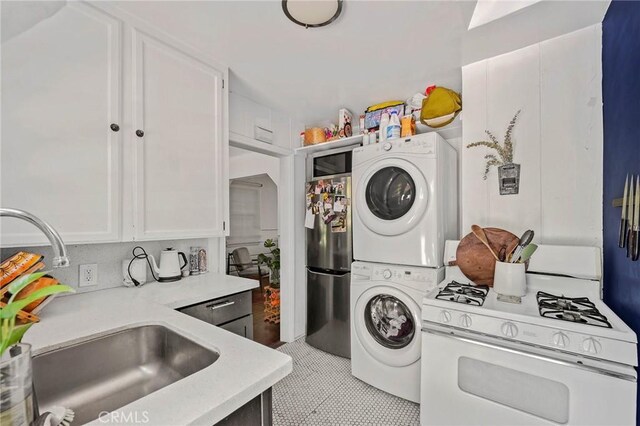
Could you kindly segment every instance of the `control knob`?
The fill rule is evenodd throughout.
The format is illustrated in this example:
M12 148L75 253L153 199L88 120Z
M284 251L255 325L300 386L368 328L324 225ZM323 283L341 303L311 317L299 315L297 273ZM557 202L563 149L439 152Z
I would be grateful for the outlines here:
M592 354L597 354L601 352L602 347L600 343L595 339L592 337L590 337L583 340L582 347L585 352Z
M451 320L451 315L449 311L443 310L440 314L440 321L443 323L449 323Z
M392 275L392 273L389 269L385 269L383 272L383 278L386 279L390 279Z
M518 333L518 329L516 325L510 322L505 322L501 327L502 334L506 337L512 338L516 337Z
M463 327L467 328L471 327L472 323L472 320L470 316L466 314L462 314L459 320L459 324Z
M557 332L552 335L552 342L554 346L561 348L566 348L569 344L570 340L568 336L564 333L560 332Z
M385 144L384 142L383 148L386 152L387 151L391 150L392 146L391 143L387 142Z

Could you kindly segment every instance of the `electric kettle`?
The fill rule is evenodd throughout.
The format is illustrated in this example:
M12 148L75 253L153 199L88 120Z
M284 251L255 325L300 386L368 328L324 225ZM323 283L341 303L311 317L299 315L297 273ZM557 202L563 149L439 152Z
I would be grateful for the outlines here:
M167 248L162 251L160 257L160 265L157 264L154 257L150 254L148 257L151 261L151 265L154 271L158 276L158 282L169 282L181 280L181 271L188 263L185 253L179 252L172 248ZM182 258L183 263L180 265L180 258Z

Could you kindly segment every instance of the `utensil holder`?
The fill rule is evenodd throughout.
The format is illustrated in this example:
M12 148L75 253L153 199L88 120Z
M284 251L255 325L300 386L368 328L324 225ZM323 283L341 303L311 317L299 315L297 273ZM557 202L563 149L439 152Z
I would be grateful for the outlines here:
M523 297L526 293L526 265L523 263L518 263L496 262L495 267L494 275L493 290L499 294L510 296Z

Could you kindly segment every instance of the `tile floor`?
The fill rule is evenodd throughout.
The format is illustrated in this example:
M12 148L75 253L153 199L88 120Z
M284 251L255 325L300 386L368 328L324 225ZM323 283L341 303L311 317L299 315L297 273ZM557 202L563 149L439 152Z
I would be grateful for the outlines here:
M277 349L293 357L293 372L273 387L273 421L275 426L320 425L373 425L398 426L419 425L419 405L391 395L370 386L352 376L350 370L350 360L328 354L309 346L302 339L284 345Z

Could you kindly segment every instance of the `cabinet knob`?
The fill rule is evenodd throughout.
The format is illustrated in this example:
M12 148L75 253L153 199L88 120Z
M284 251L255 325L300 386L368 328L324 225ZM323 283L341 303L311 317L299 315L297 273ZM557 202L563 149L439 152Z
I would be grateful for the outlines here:
M140 130L136 130L136 136L141 137L145 136L144 135L144 131Z
M115 123L113 123L110 125L110 129L115 132L118 132L120 129L119 125Z

